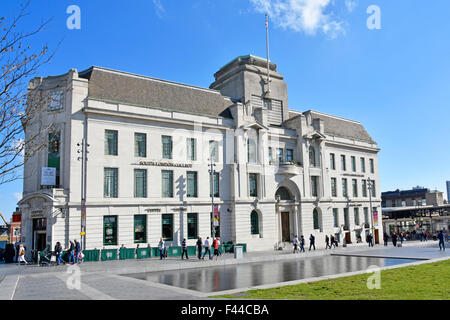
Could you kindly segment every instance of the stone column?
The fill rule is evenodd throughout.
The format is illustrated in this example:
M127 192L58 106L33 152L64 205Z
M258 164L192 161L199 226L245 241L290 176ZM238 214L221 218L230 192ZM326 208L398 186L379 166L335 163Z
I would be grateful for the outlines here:
M295 235L293 236L297 235L298 237L298 212L297 207L294 203L293 209L294 221L294 231Z
M282 221L279 207L280 206L276 205L276 214L278 217L278 227L279 237L278 235L279 245L282 241Z

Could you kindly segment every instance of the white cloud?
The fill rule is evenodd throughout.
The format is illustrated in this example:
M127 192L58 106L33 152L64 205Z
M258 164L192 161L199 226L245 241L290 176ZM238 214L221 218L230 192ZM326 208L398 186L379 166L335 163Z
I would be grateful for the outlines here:
M290 29L297 32L303 32L308 35L315 35L319 31L332 38L336 37L341 33L346 33L343 26L344 22L336 18L330 9L334 5L334 1L328 0L250 0L254 6L256 11L262 13L268 13L271 21L284 29Z
M356 7L358 4L358 0L345 0L345 5L347 9L349 12L353 12L353 11Z
M156 13L159 18L162 18L162 16L165 12L165 8L163 6L161 2L161 0L153 0L153 5L154 3Z
M16 192L14 194L13 192L13 196L17 199L15 200L19 201L21 200L23 196L22 193Z

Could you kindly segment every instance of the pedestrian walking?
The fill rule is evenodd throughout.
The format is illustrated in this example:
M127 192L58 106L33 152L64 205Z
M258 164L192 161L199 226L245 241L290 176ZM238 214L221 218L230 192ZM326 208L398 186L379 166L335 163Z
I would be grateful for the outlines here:
M300 252L305 252L304 246L305 244L305 240L303 235L301 235L300 242Z
M334 236L332 235L330 235L330 249L334 246L336 249L336 241Z
M293 240L293 247L294 245L293 253L298 253L298 241L299 243L298 237L296 234Z
M185 237L182 242L182 261L184 258L184 254L186 257L186 259L190 259L188 257L187 247L186 240Z
M394 247L396 247L397 240L397 236L395 232L392 234L392 242Z
M369 247L373 247L373 238L372 234L368 234L367 237L367 241L369 245Z
M26 260L25 259L25 249L23 245L24 244L20 244L19 246L18 255L18 263L20 266L21 262L24 262L26 264L28 264Z
M160 252L160 259L161 261L164 257L165 259L165 244L163 238L160 238L160 240L158 244L158 248Z
M384 246L388 246L388 239L389 237L387 233L385 231L383 236L384 242Z
M203 244L202 239L203 238L199 237L196 243L198 252L198 259L201 259L202 255L202 250Z
M324 249L329 249L327 248L331 249L330 242L330 240L327 234L325 237L326 248Z
M309 251L311 251L311 247L313 247L315 251L315 237L311 234L309 239L310 241Z
M438 235L439 244L440 252L441 250L445 251L445 244L444 239L445 241L445 235L443 231L441 230Z
M73 264L74 262L74 251L75 247L73 242L72 241L68 241L70 242L68 252L68 260L69 264Z
M80 260L81 249L81 245L76 239L74 240L75 246L75 263L78 264Z
M60 242L57 242L54 249L56 257L57 263L57 265L64 264L66 264L65 263L61 256L62 256L62 250L63 250L61 245Z
M206 254L207 252L209 256L210 261L212 259L211 255L211 251L210 246L211 246L210 242L209 237L207 237L204 243L205 250L202 258L204 261L204 258Z
M218 237L216 238L215 238L213 242L214 256L216 257L216 261L218 260L219 254L219 246L220 242Z

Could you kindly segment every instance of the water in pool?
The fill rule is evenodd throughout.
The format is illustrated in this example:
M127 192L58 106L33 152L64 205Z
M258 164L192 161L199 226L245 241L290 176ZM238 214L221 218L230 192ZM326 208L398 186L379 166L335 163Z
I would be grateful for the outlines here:
M376 266L380 267L397 265L417 261L410 259L376 258L370 257L334 256L326 256L297 260L293 261L289 260L274 262L267 262L225 266L157 272L131 274L123 275L130 277L207 293L284 282L342 273L365 270L371 266Z

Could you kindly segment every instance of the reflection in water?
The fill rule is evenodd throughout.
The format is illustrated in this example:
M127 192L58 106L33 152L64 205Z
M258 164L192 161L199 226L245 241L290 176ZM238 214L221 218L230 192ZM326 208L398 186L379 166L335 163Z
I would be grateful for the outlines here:
M155 282L203 292L214 292L254 286L284 282L335 274L364 270L373 265L381 267L413 262L416 260L406 259L378 258L364 257L337 256L327 256L291 261L267 262L195 269L133 274L125 275L133 278Z

